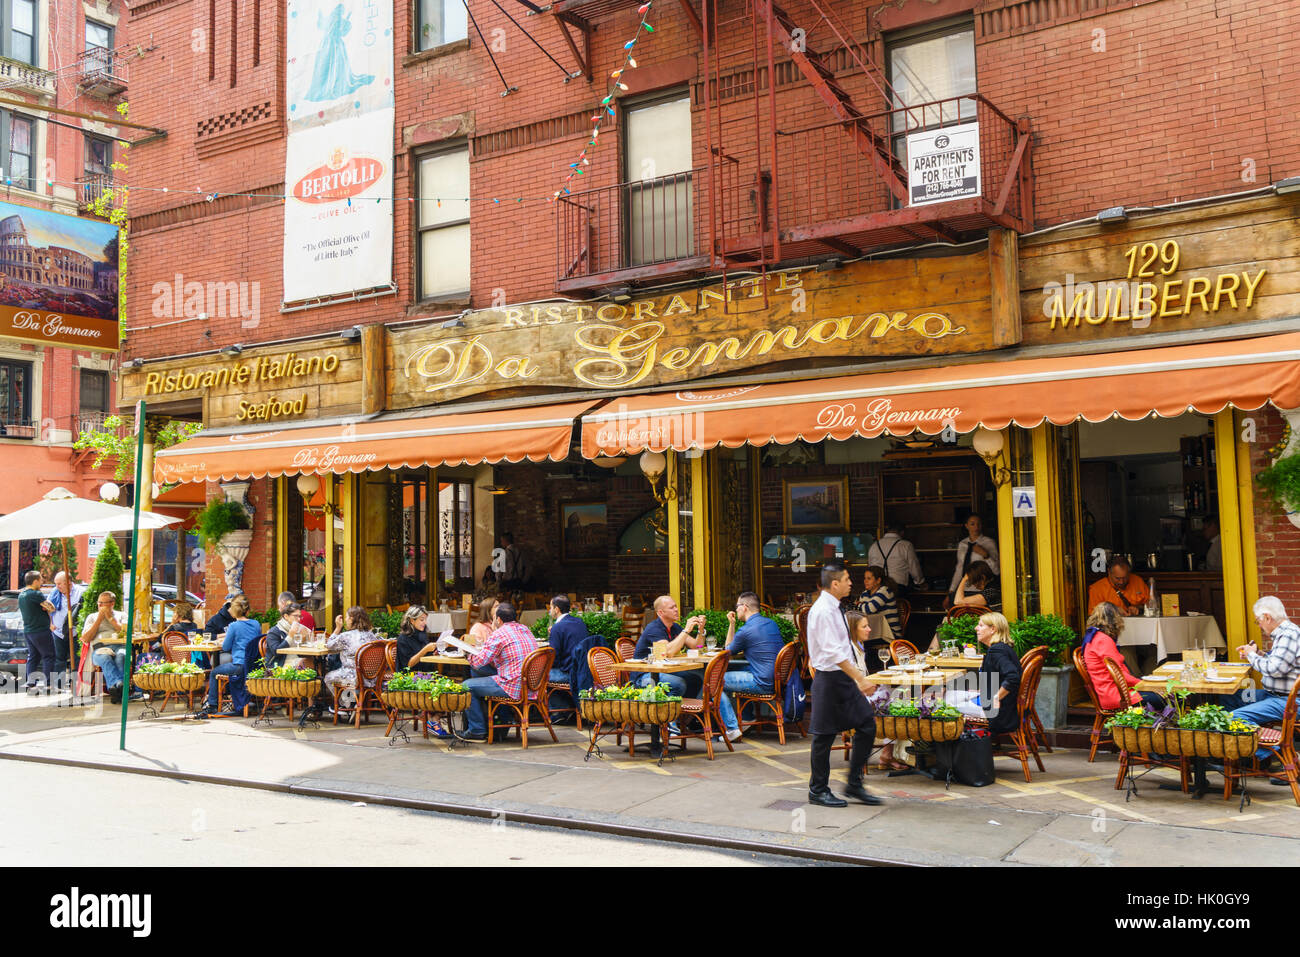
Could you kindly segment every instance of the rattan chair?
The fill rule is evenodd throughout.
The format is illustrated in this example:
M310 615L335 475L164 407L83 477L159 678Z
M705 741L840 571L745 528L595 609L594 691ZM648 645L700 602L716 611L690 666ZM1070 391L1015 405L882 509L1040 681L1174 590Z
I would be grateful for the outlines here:
M919 651L916 646L909 641L900 638L892 640L889 644L891 659L896 665L899 661L899 652L906 651L913 659L919 655Z
M568 680L559 682L551 681L548 674L545 691L545 710L552 715L558 713L562 715L570 711L574 714L577 730L583 731L582 718L576 693ZM571 707L552 708L551 697L556 692L562 692L569 695L573 703Z
M1086 691L1095 711L1095 715L1090 734L1090 742L1089 763L1093 762L1103 734L1106 720L1118 713L1118 709L1106 709L1102 708L1098 694L1086 666L1082 648L1075 648L1072 654L1074 666L1082 681Z
M627 637L619 637L615 643L615 652L617 656L617 660L621 662L629 660L634 656L637 642Z
M801 670L801 675L805 682L809 694L811 694L811 685L813 676L810 667L810 657L808 653L807 638L807 624L812 604L801 604L795 612L795 621L801 653L799 657L799 662Z
M635 609L631 606L627 606L621 611L622 625L621 637L631 639L634 643L638 639L642 630L644 609Z
M496 697L484 697L487 712L488 740L492 740L495 729L518 728L523 749L528 747L529 711L534 708L541 714L544 725L554 741L558 742L546 707L545 690L550 670L554 660L554 648L537 649L529 654L523 662L520 694L518 698ZM520 721L497 724L495 720L497 710L504 707L509 708L517 714Z
M1180 772L1182 793L1189 793L1189 782L1190 760L1184 756L1179 757L1177 763L1162 760L1152 755L1131 754L1121 749L1119 753L1119 768L1115 785L1116 790L1122 789L1130 766L1164 767L1175 768ZM1120 702L1127 702L1131 700L1132 691L1119 665L1112 659L1108 657L1102 660L1119 693ZM1225 781L1230 790L1231 778L1225 773Z
M1295 743L1297 711L1297 694L1300 690L1300 679L1296 680L1289 694L1280 727L1260 727L1259 748L1267 751L1280 762L1280 769L1272 771L1264 770L1257 759L1252 759L1250 768L1242 769L1234 767L1232 762L1224 762L1225 799L1230 797L1233 783L1236 779L1258 776L1287 781L1296 804L1300 807L1300 770Z
M359 729L363 716L368 724L368 715L377 711L388 719L390 715L380 696L380 690L390 671L388 664L388 641L376 640L365 643L358 648L355 658L355 683L352 689L356 698L351 709L351 721ZM346 686L330 686L333 696L334 722L337 726L342 691L347 690Z
M730 653L723 650L706 666L701 699L683 699L678 723L683 729L688 718L699 724L702 731L681 731L670 735L665 747L674 739L684 742L690 738L704 738L709 760L715 759L712 741L715 721L719 729L725 730L718 708ZM734 748L724 733L723 740L728 750L734 752Z
M1036 657L1030 660L1028 667L1022 670L1016 701L1018 725L1012 732L994 732L995 739L1009 739L1016 746L1016 757L1020 760L1026 782L1032 783L1029 761L1031 754L1040 772L1045 772L1038 750L1029 713L1036 694L1041 673L1042 658ZM967 717L966 724L971 727L988 727L987 719Z
M190 644L191 636L183 632L169 630L163 634L160 640L164 659L169 662L177 664L190 664L190 653L185 651L177 651L176 646ZM161 713L173 697L177 697L182 692L172 692L168 691L157 710ZM187 699L187 706L190 711L194 711L194 696L196 692L185 692Z
M390 673L399 670L396 665L396 640L389 640L384 642L385 646L385 666Z
M785 719L783 707L785 686L797 662L800 650L796 642L786 644L778 654L774 666L774 678L773 691L770 695L753 692L733 692L738 725L742 731L749 727L766 727L775 726L781 746L786 744L784 727ZM767 703L775 713L775 718L756 717L747 722L744 717L745 705ZM802 738L807 736L803 721L796 723Z
M986 605L962 604L953 604L948 610L945 616L945 620L950 620L965 616L982 616L992 610Z
M614 651L601 645L588 650L588 666L593 682L593 688L597 690L610 687L616 687L623 683L623 673L612 667L620 660ZM616 743L620 745L625 728L621 725L616 732ZM592 730L593 740L599 736L600 723Z
M900 598L896 601L901 632L905 635L912 611L911 603L907 599Z
M1053 753L1053 749L1046 737L1045 731L1040 718L1036 710L1036 699L1031 699L1029 706L1029 717L1036 739L1048 753ZM1029 649L1021 659L1022 674L1031 659L1038 658L1045 665L1047 648L1044 644Z

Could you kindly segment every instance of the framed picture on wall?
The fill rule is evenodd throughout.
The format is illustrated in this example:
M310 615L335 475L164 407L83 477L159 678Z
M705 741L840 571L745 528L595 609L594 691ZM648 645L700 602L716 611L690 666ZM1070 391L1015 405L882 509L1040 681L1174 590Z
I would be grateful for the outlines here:
M600 561L608 558L606 502L569 502L560 504L560 528L561 558L565 561Z
M849 520L848 497L848 476L810 479L784 480L783 509L784 528L787 532L810 531L841 531L847 529Z

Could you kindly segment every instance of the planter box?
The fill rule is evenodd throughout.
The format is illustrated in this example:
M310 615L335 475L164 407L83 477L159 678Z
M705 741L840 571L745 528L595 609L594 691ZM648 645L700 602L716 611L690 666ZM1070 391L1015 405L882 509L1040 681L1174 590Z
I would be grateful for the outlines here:
M1132 753L1151 753L1230 760L1247 760L1258 748L1258 731L1235 734L1223 732L1197 731L1173 728L1140 728L1112 727L1111 731L1114 742L1122 750Z
M296 680L265 678L249 678L247 682L247 689L250 696L256 698L283 698L290 699L313 698L319 693L322 683L320 679Z
M681 701L649 702L630 700L608 700L602 701L579 698L579 705L582 717L594 723L611 724L623 724L630 723L660 725L669 723L677 718L681 709Z
M1045 730L1064 728L1068 724L1067 715L1071 674L1074 670L1072 666L1044 666L1041 671L1040 683L1036 693L1035 707Z
M460 693L449 693L433 696L426 692L404 690L402 691L383 691L380 696L383 702L390 710L438 713L464 712L469 706L473 696L467 691Z
M876 715L876 728L877 738L902 739L939 742L956 740L964 729L964 717L947 720L940 720L928 718Z
M132 683L140 690L153 693L187 693L200 690L205 687L207 678L202 672L183 674L132 674Z

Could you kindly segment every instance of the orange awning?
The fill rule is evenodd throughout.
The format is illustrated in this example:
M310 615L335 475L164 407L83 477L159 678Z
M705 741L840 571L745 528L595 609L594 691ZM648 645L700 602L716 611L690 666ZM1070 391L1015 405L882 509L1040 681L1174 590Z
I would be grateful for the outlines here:
M360 472L390 468L506 462L560 460L567 458L574 419L595 405L592 400L530 408L404 417L388 416L368 421L234 434L201 435L156 454L155 480L161 483L234 480L291 474Z
M917 430L933 436L949 426L958 432L1015 425L1030 428L1046 420L1061 426L1082 418L1096 423L1115 415L1134 421L1153 413L1170 417L1193 411L1211 415L1229 406L1253 411L1268 402L1285 409L1300 407L1300 332L1268 337L1066 357L1028 358L711 390L703 389L621 398L582 418L582 448L585 458L653 450L729 447L907 434Z

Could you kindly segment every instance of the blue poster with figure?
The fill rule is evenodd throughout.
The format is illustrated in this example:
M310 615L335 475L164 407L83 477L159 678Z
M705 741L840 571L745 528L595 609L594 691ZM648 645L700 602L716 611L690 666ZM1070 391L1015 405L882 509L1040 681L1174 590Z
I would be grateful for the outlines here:
M330 101L349 94L374 81L374 75L356 75L351 72L349 57L343 38L351 31L351 18L342 3L337 3L327 17L321 13L317 13L317 26L322 32L319 48L316 53L311 84L305 95L306 99L314 101Z

